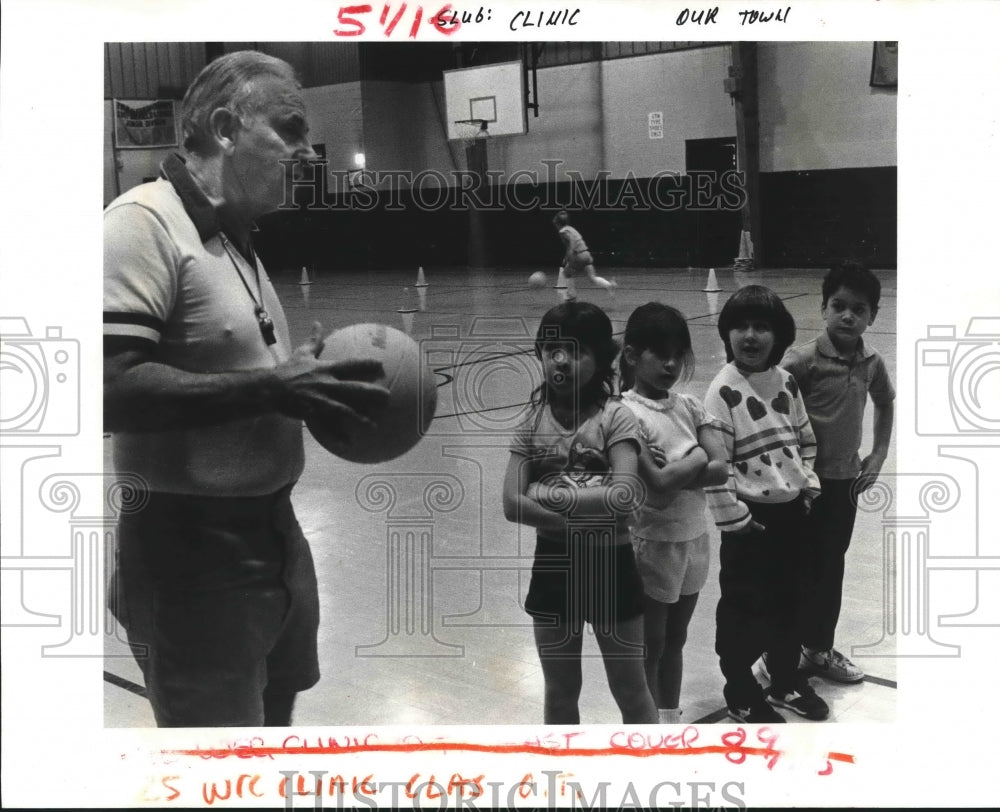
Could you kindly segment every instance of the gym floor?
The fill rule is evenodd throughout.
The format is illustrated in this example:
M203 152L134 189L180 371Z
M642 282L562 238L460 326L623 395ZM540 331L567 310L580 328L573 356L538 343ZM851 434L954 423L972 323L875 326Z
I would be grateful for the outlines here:
M322 617L319 643L322 680L297 700L295 725L538 724L542 719L543 682L528 617L521 608L530 576L534 532L505 521L499 500L510 434L540 373L530 346L540 316L560 299L557 288L531 289L526 281L535 268L479 272L425 268L426 287L417 287L416 267L392 272L318 272L306 287L293 272L274 280L285 307L294 344L304 341L314 320L327 331L358 322L378 322L406 330L423 345L438 385L438 408L427 436L414 450L389 463L365 466L344 462L326 451L306 433L306 469L292 496L299 521L311 543L319 579ZM726 359L715 327L718 310L737 286L759 282L778 292L796 320L799 344L820 333L820 270L717 271L718 293L708 292L708 269L597 269L620 283L615 297L578 280L579 297L605 307L619 336L632 309L649 300L660 300L678 307L689 319L696 360L694 376L682 389L700 396ZM831 722L892 722L896 715L895 661L885 647L883 532L878 516L860 510L849 556L836 646L867 673L864 682L849 686L811 680L831 708ZM714 614L718 596L718 534L714 529L713 565L688 631L681 702L685 723L725 720L721 675L714 650ZM139 670L121 640L110 637L105 668L105 724L109 727L148 727L154 724ZM579 705L583 724L618 724L620 716L608 688L596 643L589 635L584 644L584 683ZM879 315L866 334L896 379L896 272L875 270L883 285ZM863 449L871 444L871 410L868 406ZM894 440L885 471L896 470ZM110 440L106 440L106 463L110 468ZM787 712L788 721L810 724Z

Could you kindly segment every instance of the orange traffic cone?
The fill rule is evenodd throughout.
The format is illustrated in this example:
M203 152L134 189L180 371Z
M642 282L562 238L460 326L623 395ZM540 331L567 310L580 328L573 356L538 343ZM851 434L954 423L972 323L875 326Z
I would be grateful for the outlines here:
M301 270L300 285L308 285L313 284L309 277L307 270L304 265Z
M418 269L418 273L417 278L416 287L427 287L428 285L425 278L424 270L421 265Z

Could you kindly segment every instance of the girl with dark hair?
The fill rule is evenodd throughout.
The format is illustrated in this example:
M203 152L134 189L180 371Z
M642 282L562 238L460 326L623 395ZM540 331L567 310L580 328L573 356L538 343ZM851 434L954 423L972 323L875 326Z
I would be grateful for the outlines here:
M691 377L695 361L686 320L677 309L655 301L636 308L626 324L621 364L622 400L638 418L644 445L639 461L639 472L647 488L646 502L636 509L631 537L646 596L644 623L646 652L645 667L647 682L656 703L660 722L674 724L681 722L679 703L687 629L709 570L710 548L703 486L724 484L728 475L725 450L711 418L700 401L689 395L671 391L675 384Z
M724 694L730 716L738 721L772 723L785 721L770 705L780 706L811 720L825 720L830 710L798 669L800 651L798 633L806 560L806 519L813 499L819 492L819 480L813 469L816 455L815 437L798 387L792 375L775 365L796 337L794 320L776 293L762 286L749 286L739 290L724 304L717 327L729 361L710 384L704 404L721 430L730 470L725 484L705 489L714 519L721 532L720 561L721 596L717 609L716 649L725 681ZM766 694L753 675L753 664L763 654L772 680Z
M534 394L531 414L514 435L502 493L505 518L537 529L537 544L525 609L534 621L534 635L545 681L544 720L546 724L580 724L578 701L582 685L583 623L590 623L602 654L610 688L625 723L655 723L658 716L643 673L642 586L626 526L641 486L636 473L640 446L638 424L628 408L611 397L617 348L608 316L594 304L570 301L549 310L542 318L534 347L542 365L543 381Z

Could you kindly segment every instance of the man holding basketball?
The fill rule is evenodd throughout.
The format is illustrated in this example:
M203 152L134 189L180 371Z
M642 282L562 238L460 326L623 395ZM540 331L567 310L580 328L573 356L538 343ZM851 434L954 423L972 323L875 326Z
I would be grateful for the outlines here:
M339 426L345 436L365 424L387 399L387 390L371 383L381 366L373 361L322 362L319 324L308 343L292 351L283 310L250 242L254 219L282 205L291 182L288 162L312 159L304 104L291 66L255 51L226 54L205 67L186 92L181 111L186 157L172 156L162 163L160 178L130 190L111 203L104 214L104 413L106 430L114 432L115 470L140 475L149 487L145 506L120 519L115 573L109 586L109 604L128 634L159 726L250 726L290 724L295 695L319 680L316 639L319 617L316 579L310 550L293 514L290 493L303 468L302 418L309 416Z

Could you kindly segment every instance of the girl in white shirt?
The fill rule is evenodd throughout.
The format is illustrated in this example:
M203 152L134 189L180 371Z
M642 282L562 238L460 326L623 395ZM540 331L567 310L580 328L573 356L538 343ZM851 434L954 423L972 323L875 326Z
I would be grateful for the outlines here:
M622 400L639 419L643 444L638 469L647 489L645 502L637 509L631 530L633 544L646 595L644 626L646 651L645 668L647 681L658 708L660 722L680 723L679 703L687 628L708 575L710 551L704 485L724 483L728 474L725 451L718 432L711 429L712 419L697 398L670 391L676 383L691 378L694 362L689 331L682 313L667 305L652 301L637 308L627 321L621 365Z

